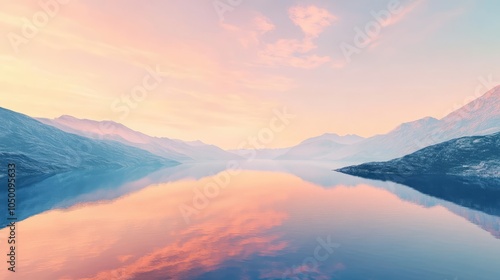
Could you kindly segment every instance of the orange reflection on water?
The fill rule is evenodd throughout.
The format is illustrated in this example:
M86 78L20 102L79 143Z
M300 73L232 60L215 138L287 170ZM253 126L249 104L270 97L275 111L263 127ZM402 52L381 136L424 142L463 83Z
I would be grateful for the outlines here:
M232 177L230 185L220 191L219 195L211 199L209 205L192 218L191 224L186 224L179 210L179 205L191 203L194 195L193 187L203 188L212 178L154 185L112 201L77 206L63 211L59 210L42 213L19 223L19 269L14 278L2 271L0 278L17 279L145 279L169 278L180 279L192 278L217 269L228 262L243 262L254 256L275 256L296 250L297 244L291 244L284 237L284 233L299 234L323 234L325 227L329 234L333 232L346 235L361 235L370 231L369 237L377 241L377 236L383 236L389 227L394 242L408 243L411 239L407 234L409 222L430 226L447 220L456 223L463 223L459 218L449 219L450 213L441 209L426 209L401 200L393 194L384 190L362 185L354 188L340 186L326 189L304 181L292 175L272 172L243 171L240 175ZM280 275L288 268L274 261L269 267L261 270L262 275ZM0 231L1 237L6 235L6 229Z
M266 233L271 229L282 224L287 217L285 212L274 207L283 197L270 195L282 179L249 172L240 175L217 197L213 198L209 206L201 211L189 226L185 224L178 207L182 203L192 201L194 185L200 187L209 182L210 178L198 181L186 181L152 186L116 200L74 207L68 210L49 211L20 222L19 229L19 243L24 245L20 248L19 261L20 266L15 279L128 279L136 277L141 278L156 275L175 275L183 279L190 273L200 273L214 269L220 264L228 260L242 260L254 254L271 255L287 246L277 233ZM264 184L268 187L257 187ZM5 229L0 234L5 235Z

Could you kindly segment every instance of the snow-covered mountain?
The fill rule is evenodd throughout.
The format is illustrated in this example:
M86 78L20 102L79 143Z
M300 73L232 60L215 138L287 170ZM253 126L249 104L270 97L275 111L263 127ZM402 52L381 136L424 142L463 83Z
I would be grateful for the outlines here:
M313 149L309 159L326 160L338 160L355 162L382 161L388 160L409 154L426 147L456 138L465 136L484 135L500 132L500 86L497 86L486 93L482 96L439 120L434 118L428 117L412 122L402 124L393 130L386 134L374 136L350 145L340 146L333 146L329 151L322 154Z
M496 133L491 135L462 137L427 147L409 155L386 162L373 162L343 168L336 170L345 173L355 175L386 174L402 176L437 175L495 178L496 179L500 178L500 133ZM500 189L500 180L498 186Z
M162 157L169 158L182 162L193 160L220 160L239 159L237 155L225 151L213 145L209 145L199 141L185 142L180 140L165 138L153 137L131 129L121 124L110 121L97 121L77 118L65 115L55 119L38 118L38 120L44 123L55 127L67 132L94 139L103 139L116 141L126 145L142 149Z
M464 136L481 135L487 135L500 131L500 85L485 93L484 95L461 108L451 113L441 120L438 126L432 132L437 139L445 139L447 140Z
M0 107L0 121L2 128L0 135L0 156L3 162L14 162L20 175L32 175L51 174L59 172L80 169L109 168L118 168L145 165L174 165L178 162L154 155L146 151L124 145L120 143L109 141L97 141L66 132L44 124L28 116L5 109Z
M361 142L365 139L356 135L348 135L342 136L335 134L331 134L327 133L320 136L315 137L307 139L295 146L290 148L283 154L275 158L281 160L309 160L320 159L327 153L333 150L338 150L346 146Z

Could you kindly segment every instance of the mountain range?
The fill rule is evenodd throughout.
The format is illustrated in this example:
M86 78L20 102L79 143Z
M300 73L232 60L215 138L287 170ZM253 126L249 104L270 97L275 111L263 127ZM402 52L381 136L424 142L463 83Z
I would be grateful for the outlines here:
M406 156L385 162L374 162L338 169L337 171L348 174L361 176L377 174L383 174L403 176L422 176L437 175L492 178L500 178L500 132L485 136L478 136L462 137L427 147ZM497 185L500 189L500 180Z
M362 163L370 161L385 161L412 153L422 148L456 138L467 136L478 136L500 132L500 85L487 92L482 96L455 111L440 119L428 117L415 121L402 124L386 134L378 135L359 141L350 144L333 139L328 140L323 136L309 139L292 148L286 153L280 155L277 159L343 161Z
M341 136L337 134L326 133L320 136L315 137L307 139L298 144L298 145L291 148L287 152L279 156L275 159L292 160L297 160L321 158L324 154L330 151L337 150L347 146L362 142L364 139L363 137L355 135L349 135Z
M363 137L355 135L347 135L343 136L332 133L325 133L323 135L307 139L295 146L288 148L266 149L254 149L230 150L228 151L246 158L265 159L271 159L278 160L282 159L287 160L291 160L296 159L301 160L314 157L315 153L322 153L326 150L356 143L357 143L365 139Z
M111 166L120 167L144 164L176 164L176 162L192 162L222 160L234 160L251 158L281 160L300 160L349 162L353 164L376 161L385 161L407 155L429 146L465 136L482 136L500 132L500 85L475 100L441 119L427 117L416 121L403 124L386 134L365 138L355 135L342 136L330 133L307 139L295 146L284 149L236 150L226 151L216 146L206 144L200 141L185 141L163 137L153 137L131 129L121 124L110 121L97 121L77 118L65 115L55 119L40 118L36 119L5 109L0 110L0 119L4 124L4 129L0 134L0 156L4 159L21 163L25 174L45 174L78 168L85 168ZM420 152L412 157L426 155ZM468 174L469 170L461 170Z
M28 116L5 109L0 107L0 120L2 127L0 134L0 154L2 161L16 163L19 174L28 176L53 174L78 169L121 168L126 167L147 165L170 166L179 163L170 159L157 156L143 150L112 141L102 140L95 140L66 132L40 122ZM3 171L0 176L5 176Z
M188 142L164 137L153 137L131 129L121 124L110 121L97 121L84 119L80 119L70 116L65 115L54 119L38 118L39 121L46 124L57 128L63 131L94 139L102 139L120 142L123 144L145 150L162 157L172 159L180 162L211 160L224 160L239 159L240 157L232 153L227 152L214 145L209 145L199 141Z

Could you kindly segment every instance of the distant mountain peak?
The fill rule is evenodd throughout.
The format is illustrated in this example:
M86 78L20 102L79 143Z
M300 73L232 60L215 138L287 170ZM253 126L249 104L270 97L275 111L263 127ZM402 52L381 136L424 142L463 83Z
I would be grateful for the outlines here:
M345 134L343 135L335 133L327 133L329 132L325 133L318 137L333 137L346 138L350 137L357 138L364 138L364 137L354 134Z
M446 123L462 123L469 122L468 126L478 127L487 126L491 128L500 126L499 119L500 121L500 84L485 93L480 97L470 102L441 119Z
M54 119L76 119L78 118L68 115L62 115L59 117Z
M121 142L123 144L145 150L162 157L179 161L200 160L213 160L238 159L239 157L231 153L225 151L216 146L206 144L200 141L187 142L180 140L172 139L165 137L153 137L132 129L122 124L112 121L99 121L86 119L82 119L67 115L63 115L58 118L52 119L48 119L38 118L40 122L50 125L67 132L96 139L103 139Z
M428 127L432 126L438 123L440 121L439 120L433 117L426 117L421 119L409 122L402 123L402 124L395 128L395 129L391 131L394 132L405 130L411 130Z
M9 110L0 110L0 119L4 133L0 134L0 153L3 159L13 159L22 162L23 174L30 175L53 174L78 169L109 168L119 168L145 165L149 164L156 165L170 165L178 163L168 158L163 158L146 151L133 147L127 146L117 142L103 141L99 139L92 139L70 132L66 132L53 126L45 124L46 119L35 119L20 113Z
M362 137L354 134L341 135L334 133L325 133L323 134L315 137L309 138L301 142L299 145L304 144L306 144L319 141L327 141L336 142L336 143L345 145L348 144L352 144L363 140L366 139Z
M104 120L100 121L83 118L79 118L69 115L61 115L60 117L56 118L55 118L52 120L59 121L74 121L92 123L99 123L110 124L122 127L127 127L122 124L111 120Z
M438 122L439 120L433 117L428 116L421 119L409 122L403 123L403 125L418 125L432 123Z
M438 144L432 145L405 156L384 162L371 162L355 166L351 166L339 169L337 171L355 175L378 174L395 174L400 176L409 175L439 175L468 176L479 177L498 178L500 174L500 161L498 157L500 150L500 132L484 136L471 136L458 138L446 141Z
M493 97L500 98L500 84L487 91L482 97L479 98L488 98L488 99Z
M336 133L327 133L329 132L325 133L319 136L322 137L331 136L335 136L340 137L340 135Z

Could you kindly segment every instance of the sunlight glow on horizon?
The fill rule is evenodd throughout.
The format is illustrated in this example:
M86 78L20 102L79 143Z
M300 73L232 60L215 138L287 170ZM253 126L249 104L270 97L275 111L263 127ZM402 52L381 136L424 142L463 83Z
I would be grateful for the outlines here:
M500 38L494 34L500 29L500 22L489 20L495 17L500 4L493 1L475 3L466 0L433 2L428 0L408 1L361 1L341 4L325 1L311 1L272 3L263 0L245 1L225 12L223 21L210 1L156 1L143 2L126 0L120 6L95 0L79 1L46 0L41 2L6 2L0 14L0 31L4 36L0 43L0 106L34 117L54 118L64 115L96 120L113 120L145 134L189 141L198 140L227 149L237 148L238 144L268 126L275 110L285 108L297 117L266 146L272 148L293 146L305 139L326 133L357 134L366 137L388 132L400 124L429 116L441 119L457 105L474 95L479 87L482 94L500 82ZM372 30L377 23L380 30L366 40L367 44L346 59L340 46L347 44L354 46L357 39L364 38L357 30ZM385 13L393 7L396 13ZM39 3L53 3L44 7Z

